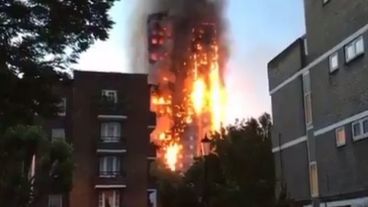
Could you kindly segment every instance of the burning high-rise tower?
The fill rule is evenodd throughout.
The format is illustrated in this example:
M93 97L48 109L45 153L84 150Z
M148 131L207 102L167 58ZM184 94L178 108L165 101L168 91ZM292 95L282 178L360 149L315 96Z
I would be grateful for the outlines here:
M221 130L226 104L226 95L223 78L224 70L224 62L226 58L226 48L222 40L223 35L222 12L222 1L196 0L173 0L167 2L161 1L162 12L149 15L147 23L148 35L149 83L151 87L151 111L156 112L157 122L156 128L151 135L151 139L158 147L158 158L163 161L171 170L184 170L192 164L193 157L200 155L200 142L206 133Z

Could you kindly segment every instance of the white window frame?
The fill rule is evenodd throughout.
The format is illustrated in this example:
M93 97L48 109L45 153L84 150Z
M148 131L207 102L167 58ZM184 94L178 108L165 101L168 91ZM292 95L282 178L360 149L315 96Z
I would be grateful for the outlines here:
M319 190L318 173L318 166L316 161L311 161L309 165L310 183L311 198L315 198L319 196Z
M101 93L102 97L105 97L106 99L106 100L110 101L110 97L113 103L117 103L118 98L117 93L117 91L115 90L111 90L103 89Z
M353 140L356 141L357 141L368 138L368 132L364 133L364 127L363 123L368 120L368 117L361 119L352 123L351 128L352 126L352 132ZM355 134L354 126L356 125L359 125L360 129L360 134L358 135Z
M344 49L345 55L345 59L346 63L348 63L352 61L359 56L365 53L365 47L364 40L363 36L360 36L348 44L346 45L345 45ZM352 55L353 56L349 57L349 51L351 48L353 53ZM362 44L361 47L362 48L359 48L360 44ZM362 50L359 50L360 49Z
M51 194L53 195L49 195L48 198L48 207L62 207L63 205L63 199L62 194ZM57 205L54 205L55 204Z
M53 128L51 131L51 141L54 142L58 140L63 141L65 141L65 128ZM62 134L62 136L58 137L60 136L56 136L56 134ZM55 133L58 131L62 131L62 133Z
M101 141L105 143L116 143L120 142L122 135L122 126L121 122L113 121L108 121L104 122L101 122L100 126L101 134L100 132L101 137ZM109 127L113 127L113 134L109 134Z
M104 178L109 178L118 176L121 172L121 167L120 169L121 164L121 160L120 157L116 156L103 156L99 158L99 177ZM108 170L108 165L110 161L112 165L112 170L110 173Z
M339 69L339 57L338 52L335 52L335 53L329 56L329 69L330 73L331 73Z
M58 116L66 116L67 103L67 99L66 97L62 97L60 102L57 105L57 106L59 109Z
M106 190L104 191L100 191L98 197L98 206L101 207L107 207L104 202L105 200L106 193L112 193L113 195L113 200L111 205L109 206L112 207L120 207L120 191L116 190Z
M346 145L346 131L344 126L343 126L341 127L340 127L335 130L336 144L337 147L341 147ZM341 135L339 134L342 130L343 131L344 139L344 141L342 142L340 142L341 140L339 136Z

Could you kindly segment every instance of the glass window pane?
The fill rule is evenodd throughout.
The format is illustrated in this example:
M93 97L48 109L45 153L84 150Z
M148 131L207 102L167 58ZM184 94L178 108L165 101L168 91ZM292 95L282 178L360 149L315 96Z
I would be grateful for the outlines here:
M119 207L120 203L120 198L119 191L113 190L108 190L106 191L100 192L99 203L99 207Z
M113 90L102 90L102 96L103 100L116 103L117 101L117 91Z
M101 136L103 137L107 136L107 127L108 127L107 123L101 123Z
M307 125L311 125L312 123L312 113L311 98L311 94L306 94L305 97L305 115L306 123Z
M317 164L316 162L312 162L310 165L310 184L312 197L318 197L319 193L318 179L318 175Z
M119 191L114 191L115 193L115 207L119 207L120 205L120 196Z
M116 127L115 125L115 135L116 137L120 137L121 135L121 124L119 123L115 123Z
M98 206L100 207L104 207L104 193L103 192L99 192L99 202Z
M303 83L304 93L309 93L311 90L311 84L310 75L311 74L307 73L303 75Z
M337 146L344 146L346 143L346 138L345 129L346 128L342 127L336 130L336 142Z
M355 43L356 54L360 54L364 53L364 42L363 37L361 37L357 39Z
M113 123L109 123L107 129L107 136L114 136L115 132L115 127Z
M121 123L117 122L107 122L101 124L101 137L104 142L119 142L121 134Z
M366 134L368 133L368 119L367 119L363 121L363 133Z
M329 65L330 69L330 73L331 72L335 71L338 67L339 66L338 59L338 53L334 53L336 54L331 55L329 59L330 67Z
M350 44L346 46L345 50L346 60L347 62L351 60L356 56L354 46L351 44Z
M353 127L353 137L356 137L361 135L361 126L359 122L357 122L352 125Z
M114 159L113 161L114 157L107 157L107 169L106 169L109 173L113 171Z
M57 194L53 195L49 195L48 207L62 207L62 195L60 194Z

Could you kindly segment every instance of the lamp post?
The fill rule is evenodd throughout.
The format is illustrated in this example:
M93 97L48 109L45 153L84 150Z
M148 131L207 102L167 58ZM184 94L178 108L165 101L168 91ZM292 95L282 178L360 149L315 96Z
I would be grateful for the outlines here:
M210 148L211 140L207 137L207 133L204 138L201 141L202 154L204 161L204 177L203 190L202 201L205 207L208 207L207 189L207 163L206 158L210 153Z

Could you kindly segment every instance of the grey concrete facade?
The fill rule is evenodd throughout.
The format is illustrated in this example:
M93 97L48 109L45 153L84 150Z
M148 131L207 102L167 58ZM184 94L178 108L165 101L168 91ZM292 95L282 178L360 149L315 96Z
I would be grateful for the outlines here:
M272 109L274 125L273 134L273 150L275 159L278 187L285 185L290 197L296 200L300 205L329 206L355 206L368 204L368 156L368 135L358 140L354 139L352 126L354 122L363 120L368 117L368 16L368 0L331 0L324 4L322 0L305 0L306 35L293 43L269 63L268 67L269 83L272 102ZM363 37L364 43L364 53L350 61L346 61L345 46L359 37ZM305 73L309 73L311 85L310 89L311 99L312 123L307 126L305 111L307 107L303 90L303 77ZM311 195L311 173L309 167L310 163L315 163L317 167L318 183L318 195ZM344 126L346 144L342 146L337 146L336 129ZM330 55L337 53L338 57L338 69L330 73Z

